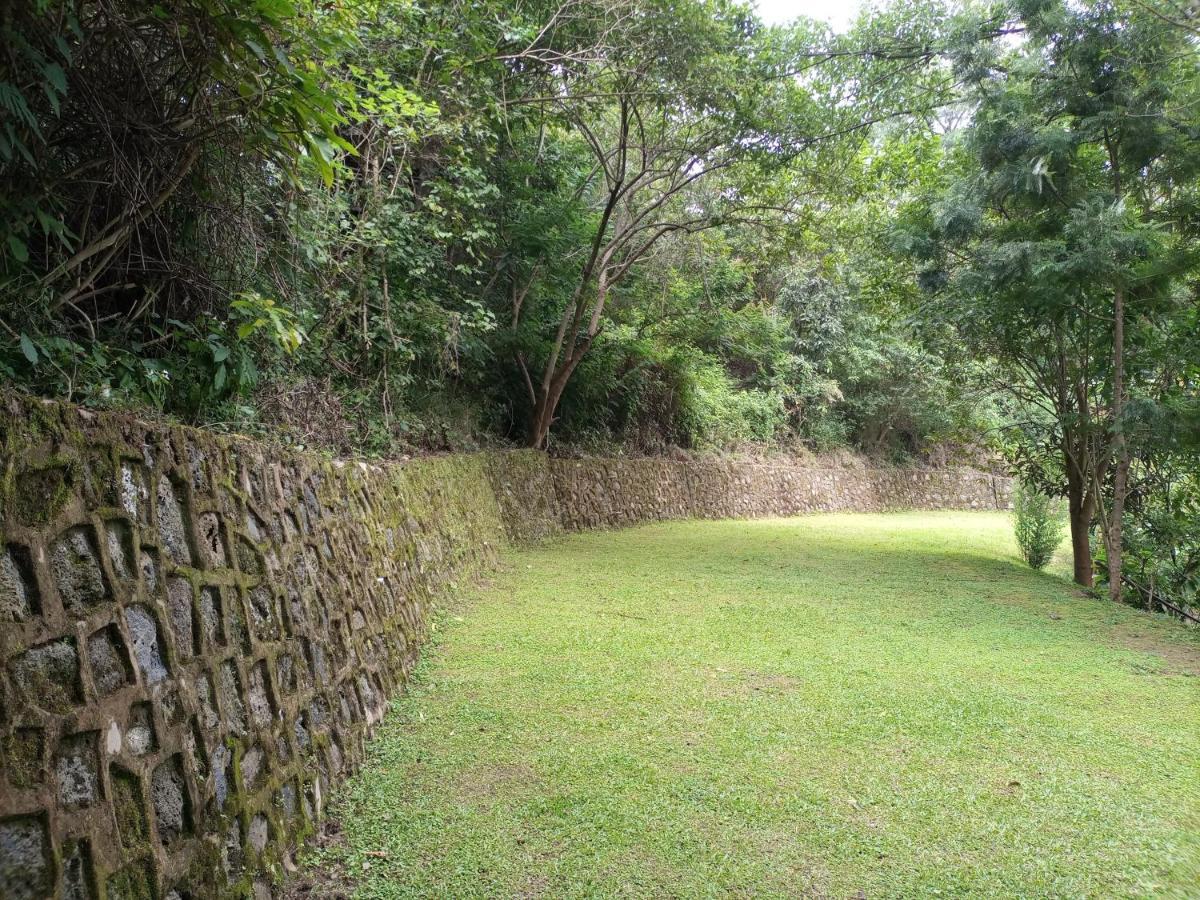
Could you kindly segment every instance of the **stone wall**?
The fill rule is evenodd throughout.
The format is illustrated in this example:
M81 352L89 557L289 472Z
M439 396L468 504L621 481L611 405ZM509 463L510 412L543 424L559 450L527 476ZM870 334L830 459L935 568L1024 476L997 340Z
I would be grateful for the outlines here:
M877 511L912 508L929 509L1007 509L1010 501L1010 480L968 468L911 468L825 467L819 459L810 464L781 460L695 459L610 459L550 460L549 464L557 496L560 526L569 530L625 526L639 522L687 517L716 518L743 518L841 511Z
M432 601L497 558L498 549L573 530L687 516L724 517L911 506L982 508L1007 505L1006 482L969 470L812 469L779 462L692 460L552 460L531 451L441 457L398 465L370 466L272 450L252 442L9 397L0 408L0 897L7 900L47 897L140 900L273 895L300 842L312 831L330 791L362 762L365 741L413 665Z
M14 402L4 411L0 583L0 893L7 900L54 895L73 898L208 898L224 894L265 896L320 813L331 787L359 764L367 732L413 665L432 593L492 561L505 535L483 457L451 457L382 468L283 454L193 431L147 426L127 418L90 416L59 406Z

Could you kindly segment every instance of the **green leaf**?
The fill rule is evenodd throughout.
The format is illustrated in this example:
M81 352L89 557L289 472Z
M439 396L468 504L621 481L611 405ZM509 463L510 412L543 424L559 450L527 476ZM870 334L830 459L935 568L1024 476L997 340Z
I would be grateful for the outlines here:
M61 35L56 35L53 40L58 51L63 60L69 63L72 57L71 49L65 40Z
M20 346L23 354L30 363L36 365L39 359L39 355L36 346L26 333L21 333L19 337Z
M27 262L29 258L28 248L24 242L15 235L8 235L8 241L9 249L13 256L18 262L23 263Z
M49 63L43 68L43 73L46 78L61 95L67 93L67 81L65 72L61 66L56 63Z
M61 234L63 229L62 222L47 213L40 208L35 210L35 214L44 234L48 236L52 234Z

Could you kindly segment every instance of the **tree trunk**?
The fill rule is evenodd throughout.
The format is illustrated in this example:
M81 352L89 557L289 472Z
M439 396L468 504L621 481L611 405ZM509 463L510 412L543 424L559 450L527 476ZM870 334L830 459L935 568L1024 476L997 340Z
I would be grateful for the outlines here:
M1089 533L1092 516L1091 511L1086 508L1087 504L1082 503L1077 506L1073 497L1070 503L1070 525L1073 559L1073 579L1076 584L1089 588L1094 586L1093 564Z
M574 355L553 377L545 390L538 392L534 408L529 437L529 446L534 449L545 449L546 443L556 410L566 385L577 364L577 359ZM583 354L577 354L580 358Z
M544 449L549 429L549 425L554 411L548 409L547 399L544 393L539 392L534 403L528 437L528 446L533 449Z
M1114 293L1113 378L1111 420L1113 457L1115 465L1113 485L1113 495L1105 534L1110 600L1117 601L1122 600L1122 561L1123 515L1127 491L1130 454L1124 431L1123 415L1124 399L1124 288L1118 285Z
M1094 567L1090 543L1090 530L1095 512L1095 496L1079 467L1068 454L1066 461L1068 477L1068 504L1073 560L1073 579L1076 584L1088 588L1094 587Z
M1127 446L1118 447L1113 486L1113 499L1110 512L1110 519L1106 537L1107 565L1109 584L1109 598L1114 601L1121 601L1123 594L1122 578L1123 570L1123 518L1125 501L1128 488L1128 473L1130 465L1130 459Z
M567 341L567 314L562 318L556 341L556 348L547 364L540 388L535 393L534 409L529 438L529 446L534 449L544 449L559 401L571 376L589 349L599 331L600 317L603 311L608 287L606 275L602 269L598 280L597 295L586 334L580 342L576 336L584 308L581 300L582 288L577 289L575 321L571 327L569 343ZM559 364L559 355L565 344L566 358Z

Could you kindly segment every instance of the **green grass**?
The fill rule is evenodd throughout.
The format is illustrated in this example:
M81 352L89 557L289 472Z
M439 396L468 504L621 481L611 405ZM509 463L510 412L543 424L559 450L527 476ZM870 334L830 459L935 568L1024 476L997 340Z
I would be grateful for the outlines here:
M444 615L410 693L398 701L373 742L367 767L340 795L333 814L343 823L344 840L308 856L307 864L363 897L683 897L1176 896L1200 897L1200 678L1200 641L1171 621L1082 596L1056 575L1033 573L1017 560L1008 516L991 512L824 516L752 522L684 522L572 537L509 558L509 568Z

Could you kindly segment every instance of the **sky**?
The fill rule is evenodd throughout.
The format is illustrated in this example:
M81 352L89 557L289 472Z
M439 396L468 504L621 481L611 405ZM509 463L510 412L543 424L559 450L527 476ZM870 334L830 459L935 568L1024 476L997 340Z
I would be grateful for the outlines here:
M860 0L754 0L761 17L768 23L773 24L785 23L801 15L829 22L836 30L842 30L846 28L858 10Z

